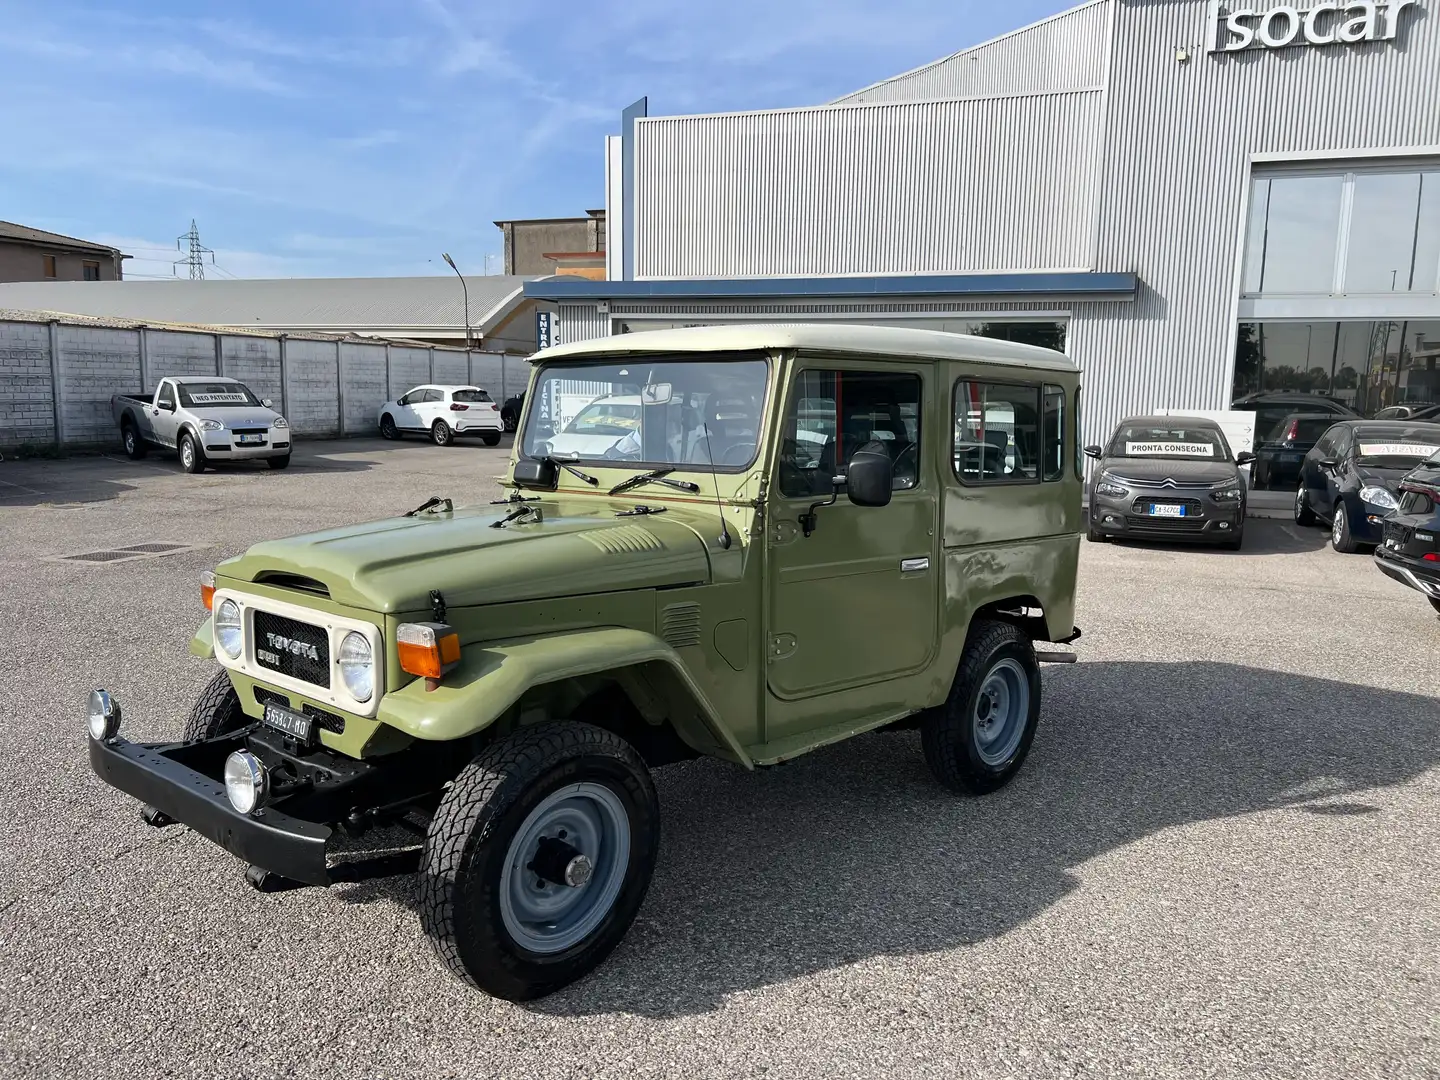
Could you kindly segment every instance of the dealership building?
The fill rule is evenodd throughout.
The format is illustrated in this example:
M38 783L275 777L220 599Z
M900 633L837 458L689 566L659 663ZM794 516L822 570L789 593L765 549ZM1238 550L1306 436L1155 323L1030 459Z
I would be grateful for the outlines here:
M717 115L649 116L643 99L627 110L607 149L607 280L551 279L526 282L524 294L556 310L559 338L570 341L679 325L816 320L926 327L1060 345L1085 369L1084 436L1098 441L1121 416L1158 408L1219 409L1256 390L1298 390L1332 395L1367 413L1397 401L1440 398L1440 0L1317 0L1282 4L1185 0L1097 0L820 106Z

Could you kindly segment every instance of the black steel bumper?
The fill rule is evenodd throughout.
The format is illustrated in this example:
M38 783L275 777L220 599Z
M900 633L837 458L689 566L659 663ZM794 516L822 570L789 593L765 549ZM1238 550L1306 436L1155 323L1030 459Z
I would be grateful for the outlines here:
M1377 547L1373 556L1375 564L1380 571L1393 579L1418 591L1433 599L1440 599L1440 571L1428 568L1433 564L1428 564L1388 551L1383 547Z
M297 882L325 887L341 879L327 865L327 844L334 831L327 825L286 815L269 806L249 815L241 815L230 805L221 779L224 759L230 751L244 745L243 736L200 743L136 744L118 737L103 741L89 739L91 767L103 780L196 831L243 860Z

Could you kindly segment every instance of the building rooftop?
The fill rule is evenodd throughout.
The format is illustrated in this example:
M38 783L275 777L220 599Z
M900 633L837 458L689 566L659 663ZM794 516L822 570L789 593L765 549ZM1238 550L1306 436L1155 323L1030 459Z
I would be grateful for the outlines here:
M464 295L453 275L420 277L68 282L0 283L0 308L145 321L280 330L424 332L463 328L465 321ZM490 320L508 311L521 297L525 277L467 276L470 326L479 334Z
M67 249L107 254L117 254L119 249L104 245L7 221L0 221L0 241L9 241L44 246L62 247Z
M933 330L861 325L789 323L694 327L625 334L548 348L534 355L535 362L647 353L744 352L779 349L797 349L836 353L856 353L883 360L913 358L964 360L1072 372L1079 370L1065 354L1029 345Z

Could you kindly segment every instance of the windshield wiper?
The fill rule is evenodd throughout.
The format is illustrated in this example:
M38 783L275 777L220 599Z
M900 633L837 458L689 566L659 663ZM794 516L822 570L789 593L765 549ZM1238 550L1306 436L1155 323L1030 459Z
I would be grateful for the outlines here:
M648 483L659 483L689 493L698 493L700 489L698 484L686 481L673 480L666 478L675 469L666 467L633 476L609 489L608 495L616 495Z
M544 456L537 459L554 465L565 470L585 482L593 486L598 485L598 480L593 476L572 465L551 456Z

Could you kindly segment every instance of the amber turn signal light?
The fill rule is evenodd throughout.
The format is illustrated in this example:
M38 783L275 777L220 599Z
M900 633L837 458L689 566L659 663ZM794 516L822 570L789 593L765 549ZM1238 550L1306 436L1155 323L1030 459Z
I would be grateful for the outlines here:
M402 670L413 675L437 680L460 660L460 644L457 632L448 623L426 623L405 623L398 626L396 638L399 664Z
M215 574L211 571L203 571L200 576L200 592L203 605L208 610L213 610L213 600L216 589Z

